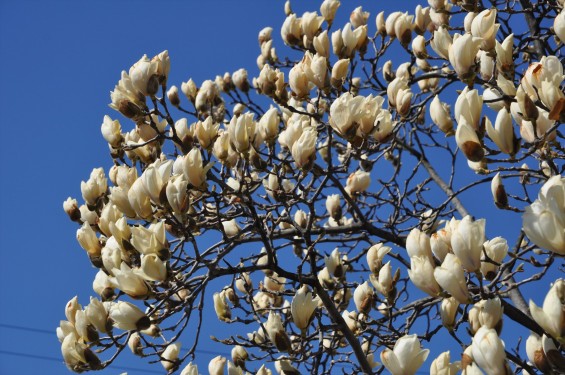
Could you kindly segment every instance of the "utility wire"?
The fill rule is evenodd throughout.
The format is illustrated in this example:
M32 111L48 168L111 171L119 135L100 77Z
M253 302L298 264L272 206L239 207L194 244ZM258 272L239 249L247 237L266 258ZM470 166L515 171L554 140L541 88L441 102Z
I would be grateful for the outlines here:
M30 327L0 323L0 328L4 328L30 332L46 334L52 336L56 335L54 330L49 330ZM226 356L229 354L220 352L207 350L203 349L196 349L196 352L204 354L215 355L222 355ZM189 348L181 348L184 350L189 350Z
M0 328L5 328L44 334L53 335L55 331L49 330L36 328L23 326L0 323ZM0 354L4 354L46 360L62 362L60 359L56 358L22 353L12 352L0 350ZM138 371L150 373L162 373L155 371L130 368L118 366L112 366L112 368L119 369L134 371ZM224 353L202 349L196 349L196 353L197 352L204 354L216 355L220 355L229 356L225 353ZM338 363L337 365L341 367L348 365L344 363ZM425 372L418 371L416 374L425 374ZM181 348L185 350L190 350L187 348Z
M57 362L62 364L64 362L59 358L51 357L32 354L2 350L0 350L0 354L29 358L48 361ZM124 366L112 365L111 368L112 369L131 371L148 373L163 374L160 371L144 369L128 367Z

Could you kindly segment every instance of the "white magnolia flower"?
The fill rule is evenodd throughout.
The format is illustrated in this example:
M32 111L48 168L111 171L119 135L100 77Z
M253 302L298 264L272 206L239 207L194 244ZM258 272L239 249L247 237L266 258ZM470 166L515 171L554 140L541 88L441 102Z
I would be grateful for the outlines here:
M466 283L464 272L459 259L454 254L448 253L440 267L436 267L434 271L434 276L439 285L460 303L465 304L470 302L470 297Z
M381 352L380 357L383 364L393 375L414 375L422 365L427 358L429 353L429 349L422 349L416 334L401 337L395 344L393 350L388 349L388 348Z
M562 279L557 279L550 289L544 300L542 308L538 307L534 302L530 300L529 307L533 318L544 330L548 334L557 339L562 343L565 343L564 332L564 323L565 305L561 302L565 300L565 281Z
M479 271L481 262L480 261L485 240L485 227L486 223L485 219L481 219L473 221L470 216L465 216L459 223L457 229L451 236L451 243L453 252L461 262L463 268L470 272Z
M490 375L506 375L506 357L504 345L498 336L495 330L483 326L474 335L472 343L472 356L475 363Z
M540 190L538 197L530 206L526 207L523 217L523 225L524 231L528 238L538 246L552 251L561 255L565 255L565 178L558 176L553 176L546 182Z
M319 302L319 298L317 297L314 298L305 285L298 290L293 298L291 305L291 313L294 324L300 329L303 330L307 329L307 328L310 323L311 318Z

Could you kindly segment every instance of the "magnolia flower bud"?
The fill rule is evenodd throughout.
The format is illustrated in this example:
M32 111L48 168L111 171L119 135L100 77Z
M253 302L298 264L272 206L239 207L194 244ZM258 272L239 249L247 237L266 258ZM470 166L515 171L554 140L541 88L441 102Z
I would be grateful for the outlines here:
M368 250L367 255L367 262L372 273L377 274L381 267L384 256L390 252L391 248L382 244L383 243L379 243L374 245Z
M342 59L337 61L334 65L332 69L331 78L331 83L333 87L339 88L341 87L346 78L347 74L349 70L349 66L350 60L348 59Z
M133 184L127 193L129 205L134 211L137 216L141 218L149 218L152 214L151 201L149 196L146 192L143 186L143 183L141 179L137 179ZM115 197L116 201L116 205L118 206L122 205L127 207L126 202L120 202L120 198L118 195ZM121 192L115 188L112 192L117 194Z
M416 256L425 257L431 260L432 258L432 254L430 244L430 240L429 236L425 233L414 227L408 235L406 239L406 249L408 253L410 258Z
M248 79L248 75L247 70L243 69L240 69L233 73L232 77L233 83L235 87L244 92L248 92L250 87Z
M119 301L112 305L109 311L109 315L116 327L123 330L138 330L147 329L150 325L150 320L141 310L134 305L127 302Z
M353 195L356 193L361 193L368 189L371 183L370 173L358 170L349 175L345 189L349 195Z
M539 111L533 100L530 97L524 90L522 85L520 85L516 93L516 98L522 118L527 121L535 121L539 116Z
M385 12L383 11L378 14L375 20L375 23L377 27L377 33L383 36L386 35L386 29Z
M472 24L474 19L477 15L477 13L473 12L468 12L465 17L464 20L464 29L466 33L471 33Z
M162 255L168 247L165 231L165 227L162 221L147 228L140 226L131 227L132 236L131 243L140 254L155 254Z
M210 375L224 375L224 368L226 364L227 359L221 356L217 356L210 361L208 366L208 370Z
M414 30L417 34L423 35L428 28L431 22L430 13L430 7L423 7L418 4L415 9ZM434 31L431 29L430 27L430 31Z
M450 330L453 330L455 322L455 319L459 305L458 301L453 297L448 298L443 298L440 308L440 314L443 325Z
M264 279L264 286L266 290L276 292L280 292L284 289L284 285L286 281L286 278L278 276L274 271L272 275L266 275Z
M431 250L435 257L439 259L442 263L447 253L451 252L451 233L444 229L442 229L432 234L430 238L430 244Z
M478 366L489 374L496 375L506 375L506 356L504 346L494 329L490 329L486 327L481 327L473 337L472 346L472 356L474 361Z
M354 292L354 300L356 307L359 313L363 313L367 315L371 309L373 303L373 299L374 291L369 285L367 281L357 286Z
M450 363L450 351L447 351L440 354L432 363L430 367L430 375L456 375L459 369L459 362Z
M334 195L329 195L326 200L326 208L330 217L337 221L341 220L342 214L342 209L340 203L340 195L338 194L332 194Z
M565 283L563 279L558 279L551 287L544 300L542 308L538 307L534 302L530 300L529 307L533 318L543 329L547 333L562 343L565 341L563 338L565 330L565 304L561 301L565 301Z
M216 98L218 98L219 94L218 87L214 82L210 80L205 80L202 84L200 88L197 92L194 101L195 108L199 111L206 112L213 103Z
M406 13L402 14L395 18L394 23L394 34L398 39L403 46L407 47L412 39L412 24L414 17L413 15L409 15L406 11Z
M489 259L488 262L483 253L481 260L481 272L487 280L491 280L495 277L498 270L498 264L500 264L506 256L508 252L508 246L507 242L504 238L500 237L496 237L491 240L487 241L483 244L484 250Z
M402 99L405 95L404 91L410 91L408 84L407 77L397 76L389 85L387 88L387 93L389 105L395 108L399 111L399 108L403 106L399 99Z
M495 40L495 46L497 66L498 71L503 74L508 78L513 79L514 71L514 62L513 53L514 43L513 34L509 34L501 44Z
M81 181L81 190L82 196L85 201L88 205L94 206L96 203L99 197L106 193L107 187L107 180L103 168L96 168L91 171L89 181Z
M173 85L167 92L167 97L171 104L176 107L179 107L180 103L180 99L177 86L175 86Z
M470 272L480 271L480 260L485 239L485 219L480 219L473 222L470 216L465 216L459 223L457 230L452 233L451 242L453 252L461 262L463 268Z
M81 218L81 213L78 204L77 200L70 197L68 197L63 203L63 208L65 212L69 217L72 221L80 222Z
M453 122L451 118L450 110L450 106L446 103L441 102L436 94L430 105L430 116L433 122L437 125L439 129L447 135L453 135Z
M190 203L190 199L187 190L188 182L183 174L179 174L171 177L166 187L166 197L168 202L176 216L178 218L182 215L188 210Z
M100 295L103 301L106 301L110 299L114 296L114 286L110 281L108 276L103 270L99 270L94 279L93 284L93 289L96 293Z
M540 190L538 197L531 205L526 207L523 216L523 228L526 235L536 245L562 255L565 254L565 226L564 222L565 212L565 205L564 201L565 191L565 178L558 175L549 178Z
M409 88L407 89L401 89L396 93L395 100L396 101L395 106L398 113L402 116L406 116L410 113L411 105L411 101L413 94Z
M289 338L284 329L282 323L281 316L277 313L270 311L268 319L265 325L265 328L269 337L271 341L279 351L284 352L288 352L291 348L291 343Z
M109 144L111 146L115 148L119 148L122 141L123 141L123 137L121 133L121 126L118 120L112 120L109 116L105 115L103 122L101 126L101 131L104 138Z
M351 14L349 19L354 28L356 28L360 26L366 25L369 16L369 12L364 12L361 6L355 8Z
M338 278L340 278L344 276L346 269L341 260L338 248L335 248L332 252L329 257L327 256L324 257L325 264L329 273Z
M538 369L544 373L551 373L551 363L548 358L544 350L542 342L542 338L534 332L530 332L530 336L528 338L526 342L526 351L528 358ZM543 338L552 341L546 337L548 336L543 335Z
M511 155L515 154L517 146L517 141L513 130L512 119L509 112L506 108L502 108L498 113L494 128L488 117L485 117L485 126L488 135L502 152Z
M469 161L478 162L482 160L484 156L484 150L478 138L477 134L470 124L464 119L458 123L456 131L456 142L458 146L464 154Z
M399 270L397 270L397 275L393 277L392 272L392 268L390 261L383 265L378 272L378 278L373 274L370 275L371 282L376 289L385 297L389 298L394 290Z
M236 280L235 285L236 287L241 293L248 294L251 289L253 288L252 282L250 278L248 273L242 273Z
M445 258L440 267L436 267L434 271L434 277L439 285L460 303L465 304L471 301L467 286L463 269L461 265L461 261L454 254L448 253Z
M500 298L496 297L492 299L483 300L479 301L475 306L478 312L477 316L480 327L486 327L495 330L500 333L502 322L503 308L501 304Z
M221 292L220 293L216 292L213 296L214 306L215 311L217 316L219 320L227 322L231 320L231 311L226 299L225 293Z
M555 34L562 44L565 43L565 8L562 8L561 12L555 17L553 25L553 30Z
M348 328L355 334L359 331L360 327L360 325L357 319L358 315L356 311L350 312L348 310L344 310L342 314L342 318L343 318Z
M227 237L232 237L236 236L239 232L240 228L238 224L235 219L231 219L233 220L224 221L222 222L222 226L225 233Z
M412 48L414 55L418 58L425 59L427 56L426 46L426 42L425 38L421 35L417 35L412 42Z
M449 52L451 48L453 41L446 27L440 26L439 29L433 32L433 38L430 43L430 45L435 52L442 58L446 59L450 59L449 56Z
M314 298L305 285L298 290L293 298L291 305L291 313L294 324L301 330L306 330L310 322L314 312L318 305L319 301L318 297Z
M62 342L61 349L64 361L68 368L76 372L80 372L84 370L84 366L87 365L89 369L96 370L102 369L100 360L87 345L82 342L73 332L64 338Z
M440 293L441 289L434 277L434 267L428 256L415 256L410 258L411 260L411 266L408 272L409 277L412 282L417 288L430 295L435 297Z
M190 80L186 82L182 82L181 86L181 90L190 101L193 102L195 101L198 89L197 88L195 83L192 79L188 79Z
M207 170L203 167L203 163L201 153L198 148L193 148L184 158L184 163L183 172L185 176L189 183L196 187L203 185L206 180L206 176Z
M99 331L104 333L108 333L111 329L111 325L108 319L108 313L102 302L97 299L93 297L90 297L90 303L85 308L85 314L89 322Z
M489 55L489 53L482 50L478 52L479 66L479 70L481 78L485 81L490 81L495 73L495 61L493 57Z
M180 363L178 359L181 347L181 343L179 342L168 345L161 355L161 359L160 361L162 365L166 371L173 371L177 368Z
M446 3L446 8L446 9L437 10L432 7L430 7L429 15L430 17L431 23L435 26L433 27L445 26L449 27L450 16L450 12L449 11L451 7L451 3ZM449 8L448 10L447 8L448 6Z
M141 275L133 270L124 262L122 262L119 269L117 268L112 269L112 273L114 274L117 286L121 290L133 298L145 298L150 292L148 286L144 280Z
M157 204L161 204L161 197L165 191L165 186L170 178L173 165L173 160L164 161L158 160L147 167L140 178L143 184L143 187L153 203Z
M100 232L106 236L111 236L110 226L117 222L117 221L123 217L123 213L120 211L116 205L110 203L105 205L98 219L98 225Z
M429 355L429 349L422 349L416 334L401 337L395 344L393 350L387 349L383 350L380 355L381 360L386 368L390 371L392 375L415 374Z
M219 124L213 122L213 117L209 116L203 121L197 121L194 127L194 132L201 146L206 149L209 149L212 145L218 134Z
M316 153L317 131L312 127L307 127L301 135L294 143L291 150L291 153L296 164L298 168L304 169L306 170L310 169L314 161Z
M483 100L479 95L477 90L469 90L467 86L459 95L456 101L454 110L455 114L455 118L458 123L465 121L475 130L478 130L480 125Z
M301 43L301 21L297 18L295 14L288 14L281 28L281 36L285 44L292 46Z
M316 54L324 58L325 59L329 58L330 53L330 49L329 38L327 32L327 30L324 30L323 32L318 35L314 37L313 42L314 48L316 52Z
M66 315L68 321L74 325L75 323L75 318L76 312L82 309L82 307L78 302L78 296L76 296L69 300L65 307L65 317Z
M155 254L150 254L146 255L141 255L141 269L144 279L150 281L164 281L167 277L167 273L166 262L164 262Z
M102 247L94 231L91 227L89 223L85 222L76 232L76 237L81 247L91 256L100 256Z
M142 356L143 354L143 346L141 342L141 337L139 333L137 332L133 332L130 336L128 340L128 346L131 351L134 355Z
M502 185L502 180L499 173L497 173L491 182L491 190L493 197L495 205L499 208L504 208L508 206L508 197L503 184Z
M453 40L453 44L450 46L448 51L449 55L449 61L458 75L463 81L473 76L473 69L475 65L475 58L481 44L482 40L481 38L477 38L469 34L460 35L455 33Z
M232 360L235 366L242 368L245 366L245 362L248 358L248 354L246 350L243 346L239 345L237 345L232 348L231 353Z
M129 71L129 76L134 87L145 96L153 96L157 93L159 85L157 71L158 67L156 63L152 62L145 54L141 59L132 66Z
M321 6L320 7L320 12L325 21L329 24L333 24L332 23L335 17L335 14L340 5L340 1L338 0L324 0Z
M191 361L187 366L185 366L180 375L199 375L198 369L197 365L194 364L193 365Z
M264 43L271 40L272 31L273 31L272 27L266 27L259 31L258 38L259 46L260 46Z
M480 48L485 51L489 51L495 48L495 38L498 31L500 25L495 23L496 21L497 13L496 9L485 9L476 16L473 20L471 26L471 33L473 37L477 37L482 38Z

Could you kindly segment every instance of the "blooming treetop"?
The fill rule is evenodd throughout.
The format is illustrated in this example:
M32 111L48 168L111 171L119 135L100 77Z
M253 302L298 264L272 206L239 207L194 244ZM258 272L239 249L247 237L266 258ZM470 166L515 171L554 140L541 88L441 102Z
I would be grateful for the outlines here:
M222 324L240 326L232 335L213 339L231 347L231 360L218 356L207 365L210 374L258 373L331 373L341 363L352 363L354 373L388 370L391 374L414 374L427 366L433 374L477 373L502 374L520 370L563 373L565 291L563 279L555 279L544 300L525 302L522 286L556 274L565 254L565 192L563 135L559 126L565 119L562 46L565 39L565 12L562 1L491 2L430 0L412 12L372 13L356 7L345 24L335 24L341 3L337 0L324 0L318 11L294 13L288 1L285 6L286 18L278 33L268 26L259 32L258 69L241 69L198 84L191 79L176 86L167 79L172 65L167 51L142 58L122 74L111 95L111 107L120 120L105 115L101 128L112 158L111 168L95 168L81 185L82 203L69 197L62 207L77 225L76 239L97 271L92 287L97 295L83 308L76 297L70 300L57 332L66 366L77 373L108 367L126 345L137 356L160 362L166 373L197 374L195 359L196 344L185 350L179 340L198 342L203 314L214 311ZM524 225L517 239L487 235L491 218L475 218L458 196L490 182L492 195L480 202L517 215ZM501 339L503 320L526 339L524 348L510 349ZM465 185L454 179L462 158L475 174ZM427 360L430 344L442 349L441 335L452 341L436 359ZM224 288L211 291L210 282L222 279ZM293 49L287 58L278 57L284 45ZM187 326L193 334L181 336Z

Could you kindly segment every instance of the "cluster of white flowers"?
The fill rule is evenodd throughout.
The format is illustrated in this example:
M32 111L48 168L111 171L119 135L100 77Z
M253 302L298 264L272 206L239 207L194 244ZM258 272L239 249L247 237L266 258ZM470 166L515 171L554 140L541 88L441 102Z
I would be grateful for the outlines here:
M111 107L134 123L130 131L117 120L105 115L100 129L114 161L110 169L95 168L80 187L84 204L68 197L62 208L79 227L75 237L97 271L92 287L98 295L83 309L75 296L68 304L57 332L65 362L72 371L100 370L112 362L100 360L95 347L126 347L140 357L154 355L169 374L181 366L179 335L168 335L184 328L193 310L202 310L201 298L210 298L220 322L258 324L255 331L220 341L233 347L230 361L219 355L208 364L209 374L242 374L254 357L247 352L252 348L266 352L279 373L294 373L316 353L320 366L332 366L335 354L360 363L357 369L367 372L382 365L375 361L378 352L383 366L394 375L416 374L430 353L419 342L426 335L409 334L417 317L433 318L428 307L436 305L438 322L467 345L460 361L451 362L451 351L443 352L430 365L431 374L506 374L512 369L500 336L506 296L518 289L511 278L521 270L515 263L531 254L542 255L532 265L549 268L554 257L565 255L565 178L553 159L563 160L562 136L556 126L565 120L562 52L516 63L518 52L534 53L524 40L508 31L508 9L484 9L465 1L428 0L428 7L417 6L414 12L378 13L372 23L370 13L356 7L343 27L329 33L341 3L337 0L324 0L319 12L294 13L287 1L280 35L284 44L302 52L296 61L278 59L270 26L259 31L260 52L256 77L243 68L197 85L191 78L178 87L167 85L171 67L168 52L142 58L125 72L111 93ZM523 213L523 237L511 254L505 237L486 238L486 219L475 220L462 209L460 221L444 205L438 208L421 200L431 180L457 204L458 197L431 166L425 150L431 146L448 150L454 161L458 147L474 171L485 174L494 165L491 187L495 207ZM550 288L542 308L530 301L530 328L537 323L542 329L530 335L525 347L531 364L546 373L562 365L564 288L561 278ZM552 30L558 47L565 39L565 14L562 1L556 3ZM393 42L409 54L409 62L381 61L381 56ZM502 180L519 177L527 197L509 194ZM414 309L401 306L414 291L414 286L427 294ZM451 112L445 89L458 82L463 84ZM527 164L517 168L512 165L529 157L538 159L541 171L529 173ZM291 247L299 262L294 269L286 266L282 248ZM544 186L532 204L526 186L533 179ZM222 290L206 294L207 283L221 277L227 281ZM265 110L251 98L256 94L270 99L271 105ZM205 235L217 242L206 250L198 246ZM189 362L180 374L198 374L197 366ZM483 112L484 105L497 112L494 124ZM411 310L417 311L398 327L392 326ZM404 155L418 159L410 171ZM173 120L172 107L187 117ZM272 374L264 364L255 374ZM458 328L468 323L469 338ZM180 323L166 320L183 313ZM356 76L362 63L365 77ZM231 252L240 245L246 254ZM434 126L427 126L426 109ZM430 177L420 178L424 167ZM459 18L463 26L450 25Z

